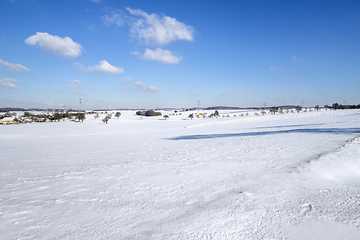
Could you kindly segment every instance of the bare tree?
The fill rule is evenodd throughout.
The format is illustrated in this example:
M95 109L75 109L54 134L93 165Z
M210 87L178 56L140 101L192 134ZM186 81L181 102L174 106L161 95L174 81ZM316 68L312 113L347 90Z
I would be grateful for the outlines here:
M102 119L103 123L106 123L107 124L109 119L112 118L108 115L106 116L104 116L106 117Z
M340 108L340 105L338 103L334 103L332 106L333 109L336 110Z
M279 111L279 108L277 107L273 107L270 109L270 113L274 115Z

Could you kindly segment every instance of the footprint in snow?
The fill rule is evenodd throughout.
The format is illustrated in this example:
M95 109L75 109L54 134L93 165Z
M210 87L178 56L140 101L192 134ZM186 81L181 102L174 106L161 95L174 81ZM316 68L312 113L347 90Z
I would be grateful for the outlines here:
M255 198L254 193L244 191L242 192L246 197L250 198L254 198L254 196Z
M311 212L312 210L312 205L310 204L303 204L302 206L302 210L300 211L300 215L304 216Z
M319 191L322 193L330 193L333 191L330 189L324 189Z

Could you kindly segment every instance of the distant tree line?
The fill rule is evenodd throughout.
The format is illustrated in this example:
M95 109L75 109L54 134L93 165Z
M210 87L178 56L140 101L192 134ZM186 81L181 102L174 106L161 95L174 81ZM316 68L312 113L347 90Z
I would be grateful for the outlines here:
M35 122L55 121L66 120L64 119L72 120L77 119L82 122L86 119L85 112L70 112L68 111L64 112L58 111L60 112L49 113L51 112L38 114L33 114L29 112L24 112L23 116L21 117L30 119Z
M360 109L360 104L356 105L344 105L337 103L333 103L331 106L327 105L324 106L325 109L331 109L335 110L342 109L340 110L347 109Z

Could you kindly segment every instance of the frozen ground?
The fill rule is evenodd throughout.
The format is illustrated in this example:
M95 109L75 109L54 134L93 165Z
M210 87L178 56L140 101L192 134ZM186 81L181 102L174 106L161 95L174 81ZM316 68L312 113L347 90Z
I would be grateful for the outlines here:
M232 118L184 120L187 114L171 116L167 121L157 118L140 118L132 112L122 112L120 119L111 119L107 125L88 116L84 123L64 122L0 126L0 239L328 239L360 239L360 113L351 110L322 112L263 116L235 117L240 112L227 112Z

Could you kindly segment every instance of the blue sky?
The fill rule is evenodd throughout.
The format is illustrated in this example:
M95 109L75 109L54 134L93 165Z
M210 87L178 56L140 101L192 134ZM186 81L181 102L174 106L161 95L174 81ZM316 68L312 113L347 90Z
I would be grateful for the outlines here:
M335 103L360 104L360 1L189 1L170 1L60 0L53 1L31 0L0 0L0 107L49 108L79 108L79 99L83 99L81 108L136 108L195 107L200 100L202 107L221 105L242 107L261 106L266 102L267 106L291 104L299 105L303 101L305 106L325 105Z

